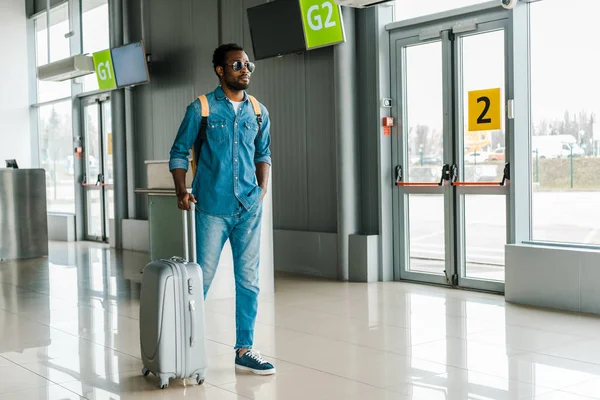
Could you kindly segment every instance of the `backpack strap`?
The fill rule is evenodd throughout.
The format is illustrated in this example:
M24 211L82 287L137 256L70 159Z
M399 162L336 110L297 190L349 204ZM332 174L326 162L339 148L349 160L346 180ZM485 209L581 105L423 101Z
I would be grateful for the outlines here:
M258 126L258 137L261 138L262 136L261 128L262 120L262 113L259 102L257 100L254 96L250 95L248 95L248 97L252 104L254 111L255 114L257 118Z
M206 132L208 123L208 119L210 112L208 100L206 95L198 96L201 106L201 124L199 129L199 133L193 146L192 147L192 172L195 177L201 148L203 142L206 138ZM247 95L252 105L255 114L257 118L258 128L258 138L262 137L261 127L262 121L262 111L259 103L255 97L251 95Z
M206 139L206 131L208 123L208 117L210 112L209 107L208 101L206 95L202 95L198 97L201 105L201 123L198 135L194 144L192 148L192 172L194 177L196 172L196 171L202 145L202 141Z

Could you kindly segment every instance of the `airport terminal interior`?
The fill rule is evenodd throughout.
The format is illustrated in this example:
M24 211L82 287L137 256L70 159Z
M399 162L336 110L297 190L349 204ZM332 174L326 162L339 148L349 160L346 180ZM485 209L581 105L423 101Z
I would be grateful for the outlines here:
M443 400L600 400L600 98L600 58L596 57L598 0L0 0L0 207L0 400L254 399ZM214 49L227 42L240 44L255 67L248 91L268 109L271 159L270 176L262 204L258 307L252 351L277 368L274 375L259 375L235 369L236 317L235 250L226 242L207 299L188 303L163 300L185 333L140 323L147 313L141 294L149 292L151 261L191 259L196 247L185 237L195 229L179 207L169 164L171 148L190 103L219 87L212 60ZM157 371L144 372L149 358L142 339L162 329L158 342L175 349L162 357L177 360L177 371L192 363L206 363L198 378L171 379L165 388ZM233 147L236 136L209 136L207 140ZM195 359L185 353L196 345L204 355ZM191 167L185 177L188 190L194 185ZM177 298L189 294L173 282Z

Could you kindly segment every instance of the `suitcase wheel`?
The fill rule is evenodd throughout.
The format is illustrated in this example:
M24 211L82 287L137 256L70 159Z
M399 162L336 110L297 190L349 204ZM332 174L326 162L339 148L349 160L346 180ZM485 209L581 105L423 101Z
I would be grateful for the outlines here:
M143 376L148 376L150 372L147 368L143 368L142 371Z
M205 379L200 377L200 375L197 375L196 377L196 381L198 385L202 385L204 383Z
M160 385L161 389L163 389L168 388L169 384L169 378L167 377L162 377L162 376L160 377L161 381Z

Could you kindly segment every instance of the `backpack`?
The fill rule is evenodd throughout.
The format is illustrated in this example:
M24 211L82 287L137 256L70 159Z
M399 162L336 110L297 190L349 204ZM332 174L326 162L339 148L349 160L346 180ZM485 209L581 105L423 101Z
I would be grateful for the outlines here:
M201 105L201 115L202 117L200 129L195 142L192 148L192 160L191 164L193 176L195 176L203 140L206 140L206 131L208 123L208 118L210 113L208 100L205 94L198 97ZM258 101L254 96L248 95L249 100L251 101L258 124L258 138L262 137L261 127L262 119L262 112Z

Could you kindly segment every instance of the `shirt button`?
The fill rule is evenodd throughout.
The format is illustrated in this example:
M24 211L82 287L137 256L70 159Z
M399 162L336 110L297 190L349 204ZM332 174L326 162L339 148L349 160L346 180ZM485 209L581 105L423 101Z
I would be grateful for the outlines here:
M235 141L234 144L237 144L237 141Z

